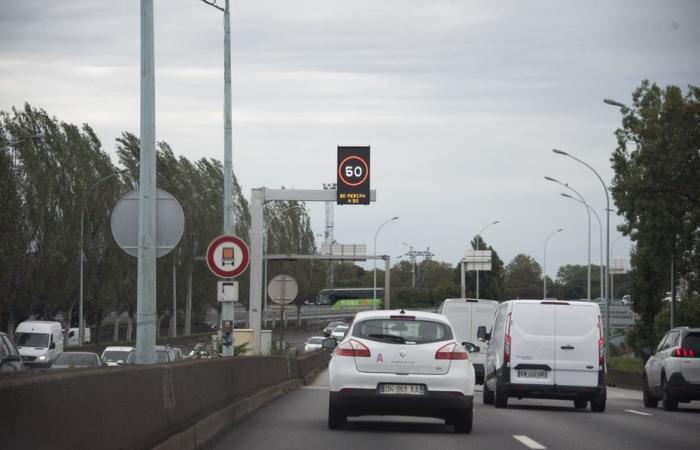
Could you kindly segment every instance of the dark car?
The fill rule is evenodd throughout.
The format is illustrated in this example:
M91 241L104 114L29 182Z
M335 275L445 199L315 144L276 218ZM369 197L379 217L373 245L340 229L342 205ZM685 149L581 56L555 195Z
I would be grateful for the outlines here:
M23 363L20 355L14 343L5 332L0 332L0 374L19 372L25 371L25 367Z
M94 368L103 366L100 356L95 353L89 352L62 352L53 363L51 367L53 369Z

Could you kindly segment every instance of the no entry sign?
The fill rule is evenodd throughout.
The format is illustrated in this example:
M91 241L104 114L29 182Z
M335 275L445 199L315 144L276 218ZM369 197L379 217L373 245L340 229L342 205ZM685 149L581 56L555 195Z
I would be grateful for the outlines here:
M235 278L245 271L250 261L249 250L245 242L241 239L235 236L222 235L218 237L211 242L207 250L206 257L206 261L209 268L215 275L221 278Z
M366 205L370 203L370 147L338 147L337 184L337 204L364 204Z

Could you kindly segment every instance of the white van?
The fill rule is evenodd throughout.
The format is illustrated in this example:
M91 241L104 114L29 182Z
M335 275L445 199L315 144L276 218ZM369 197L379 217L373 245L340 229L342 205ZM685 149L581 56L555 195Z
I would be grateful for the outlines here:
M69 329L68 342L67 346L76 346L80 345L79 340L79 327L74 327ZM87 344L91 343L91 331L89 327L84 327L84 344Z
M16 329L14 335L15 343L25 365L32 367L48 367L63 351L63 335L61 323L53 321L26 321L19 324Z
M513 300L502 303L498 308L492 333L480 332L480 340L489 340L483 396L483 402L500 408L507 407L508 397L525 398L566 399L573 400L575 408L585 408L590 400L592 412L604 412L606 402L604 340L603 323L598 305L590 302L542 300Z
M451 299L446 299L439 308L438 313L445 315L448 319L455 335L455 340L460 343L468 342L477 345L476 351L469 353L470 357L474 366L476 377L476 384L483 384L485 370L486 350L486 345L478 346L477 337L478 328L482 327L486 330L491 330L493 326L496 310L499 304L498 302L493 300L455 298Z

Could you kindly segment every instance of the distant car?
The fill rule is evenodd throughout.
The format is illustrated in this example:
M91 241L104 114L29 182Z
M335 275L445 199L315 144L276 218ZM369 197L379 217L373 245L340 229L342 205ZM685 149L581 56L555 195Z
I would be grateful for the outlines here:
M177 361L183 359L183 352L181 348L175 347L169 347L169 348L173 355L173 359Z
M322 347L323 342L324 338L323 336L313 336L315 337L310 337L306 342L304 347L304 351L307 352L315 351L321 349Z
M173 353L169 347L158 345L156 347L156 363L160 363L171 362L175 360ZM135 364L135 352L133 351L129 353L125 364Z
M134 348L130 346L109 346L104 349L101 358L103 363L107 366L113 367L123 365L126 363L127 358L129 354Z
M700 400L700 328L679 327L670 330L660 342L654 355L649 358L645 365L643 389L643 395L644 407L656 408L660 400L665 411L673 411L677 409L679 402L687 403L693 400Z
M91 352L63 352L56 359L51 366L51 369L64 369L93 368L100 367L103 365L99 355Z
M327 337L330 337L333 329L338 326L343 325L347 326L347 323L344 321L334 321L332 322L331 322L325 327L323 331L323 335Z
M340 340L344 337L349 327L348 325L339 325L332 329L331 333L331 337L332 337L339 341Z
M455 341L451 325L445 315L416 311L359 311L345 339L338 343L333 339L324 340L324 348L336 348L329 364L329 391L328 428L341 429L346 426L348 416L372 415L437 417L454 426L456 432L469 433L472 427L475 373L467 349Z
M22 372L26 370L19 352L12 341L6 333L0 331L0 374L19 372Z

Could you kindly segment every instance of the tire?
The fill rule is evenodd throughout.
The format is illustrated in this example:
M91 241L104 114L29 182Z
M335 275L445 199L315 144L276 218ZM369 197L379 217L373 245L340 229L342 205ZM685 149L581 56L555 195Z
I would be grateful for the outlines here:
M497 408L507 408L508 397L504 390L502 386L499 386L500 382L496 378L494 397L494 406Z
M339 408L335 407L332 402L329 401L328 420L328 428L333 430L344 429L347 425L347 416L344 411Z
M483 404L488 405L494 404L494 392L490 390L489 389L486 382L484 382L483 387Z
M678 408L678 400L674 399L671 395L667 393L667 391L665 375L662 375L661 384L662 396L661 403L662 401L662 406L665 411L676 411Z
M601 413L605 411L606 405L606 394L604 391L604 393L595 397L591 399L591 411Z
M657 408L659 399L651 394L650 390L646 376L643 376L643 403L645 407L650 408Z
M466 411L460 411L454 414L453 419L453 423L454 429L456 433L466 434L471 433L473 424L473 409L470 409Z
M585 409L587 406L588 400L584 398L580 399L575 399L574 402L574 407L577 409Z

